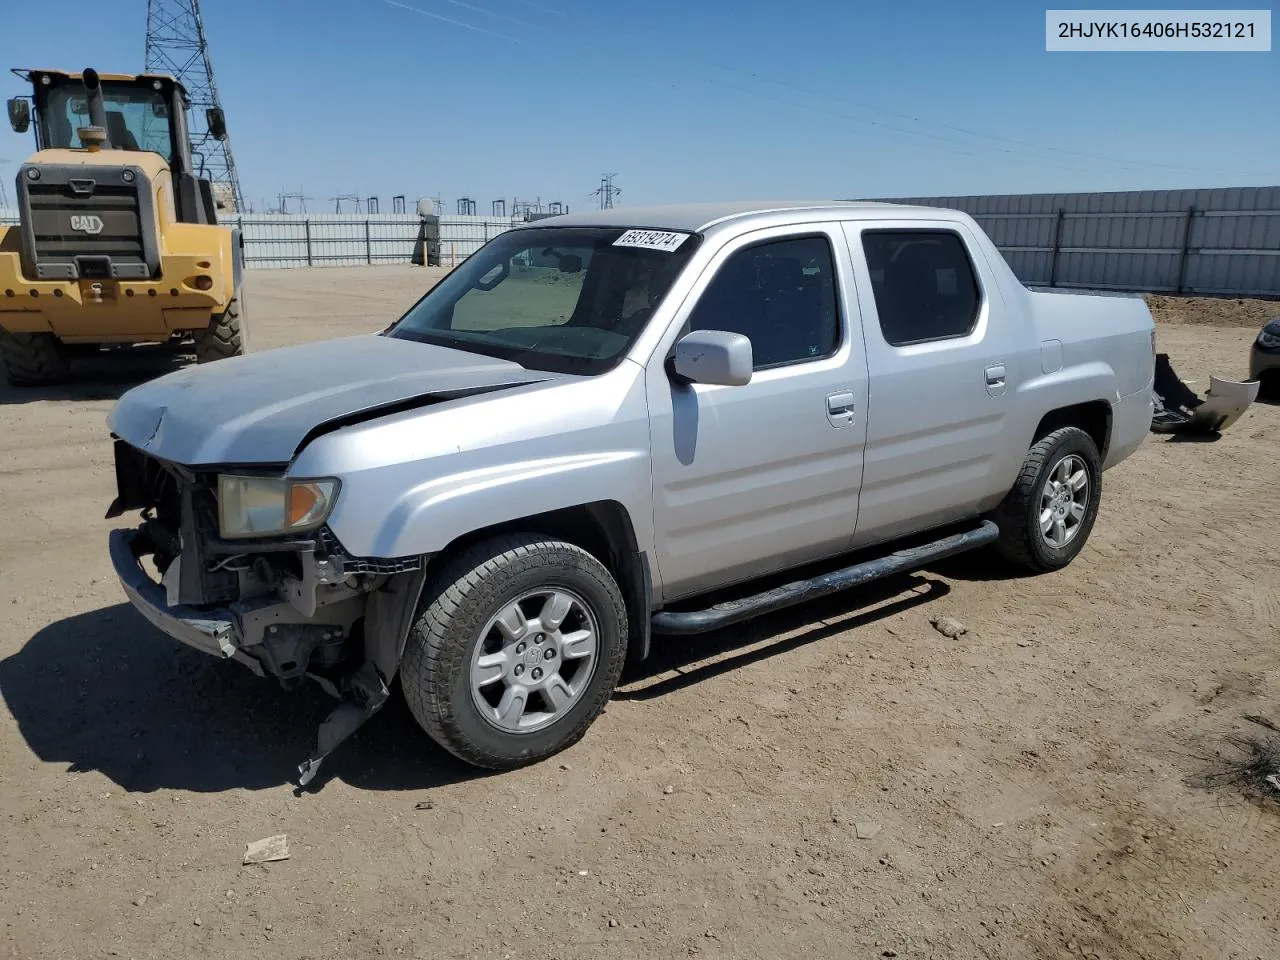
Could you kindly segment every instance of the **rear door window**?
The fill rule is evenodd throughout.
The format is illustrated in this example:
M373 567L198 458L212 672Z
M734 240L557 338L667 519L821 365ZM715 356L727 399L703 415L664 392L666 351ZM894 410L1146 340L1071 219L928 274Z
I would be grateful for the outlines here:
M981 293L967 249L959 235L948 230L873 230L862 233L862 245L868 263L881 331L886 341L895 346L968 336L976 326L981 303Z

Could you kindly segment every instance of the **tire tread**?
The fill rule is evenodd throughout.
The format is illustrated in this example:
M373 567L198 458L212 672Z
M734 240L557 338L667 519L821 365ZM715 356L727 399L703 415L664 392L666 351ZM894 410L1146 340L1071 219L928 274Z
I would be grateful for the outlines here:
M224 313L215 315L208 326L195 334L195 348L197 363L205 363L236 356L244 355L244 331L242 325L242 315L239 297L232 299Z
M411 713L434 740L461 760L484 769L503 770L536 762L579 741L610 699L625 658L625 642L615 645L610 662L600 662L596 668L611 678L588 694L592 699L589 708L572 728L561 735L553 748L529 752L516 759L490 751L461 734L448 692L451 680L463 668L470 644L459 642L452 627L476 592L495 576L522 572L557 556L579 568L577 572L594 576L613 601L616 610L597 610L597 616L615 616L625 639L626 613L622 595L605 568L591 553L575 545L538 534L504 534L466 548L442 568L423 600L410 633L401 668L402 688Z
M1096 448L1087 433L1074 425L1056 429L1037 440L1028 451L1016 481L1006 497L991 515L1000 530L1000 536L996 544L997 551L1003 559L1017 566L1036 572L1046 572L1057 569L1058 565L1047 563L1039 556L1032 539L1036 534L1026 522L1032 498L1037 495L1038 483L1046 463L1059 445L1068 437L1079 435L1087 440L1096 457Z
M55 335L50 333L14 333L0 328L0 358L6 370L9 382L15 386L37 386L59 383L69 375L70 365L65 348Z

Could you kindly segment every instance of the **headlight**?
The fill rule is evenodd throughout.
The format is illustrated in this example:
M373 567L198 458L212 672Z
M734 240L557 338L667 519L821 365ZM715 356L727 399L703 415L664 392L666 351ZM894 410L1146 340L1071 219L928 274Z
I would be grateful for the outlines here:
M1257 342L1259 346L1268 349L1276 349L1280 348L1280 334L1274 334L1264 330L1259 335Z
M226 538L262 537L309 530L318 526L326 520L336 498L339 482L333 479L293 480L281 478L221 475L218 482L219 519L221 535Z

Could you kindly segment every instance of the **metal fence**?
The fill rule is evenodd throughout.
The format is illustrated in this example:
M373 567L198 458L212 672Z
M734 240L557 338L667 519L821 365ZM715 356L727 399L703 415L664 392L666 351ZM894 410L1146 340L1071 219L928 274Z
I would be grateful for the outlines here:
M416 216L392 215L372 215L365 217L346 215L246 215L222 220L225 225L240 227L244 241L245 263L247 267L295 267L393 263L410 262L423 222Z
M412 262L424 239L422 219L415 215L277 215L245 215L225 219L224 223L240 227L244 240L246 267L292 267L400 263ZM449 268L464 259L493 237L509 229L516 220L468 216L440 217L438 247L440 263Z
M410 263L421 251L424 221L415 214L400 215L246 214L223 219L222 223L242 229L246 267L263 268ZM441 216L439 226L439 239L431 241L443 266L450 267L465 259L491 238L507 230L519 221L511 218L470 216ZM0 224L17 224L17 210L0 208Z
M889 201L959 209L973 216L1003 253L1016 275L1027 285L1136 292L1280 298L1280 186L1169 191L899 198Z
M1172 191L897 198L889 202L916 203L960 209L973 216L1001 250L1017 276L1027 285L1116 291L1280 298L1280 186ZM227 221L242 226L247 265L256 268L413 262L423 243L423 221L415 215L245 215ZM511 218L441 215L436 257L446 268L462 261L488 240L521 221ZM16 211L0 210L0 223L17 221Z

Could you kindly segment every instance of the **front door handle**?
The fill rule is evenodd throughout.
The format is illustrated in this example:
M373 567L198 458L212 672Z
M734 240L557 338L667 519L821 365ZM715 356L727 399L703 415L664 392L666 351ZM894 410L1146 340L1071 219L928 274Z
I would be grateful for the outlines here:
M827 399L827 405L828 413L832 415L849 414L853 412L855 404L854 393L846 391L830 395Z
M839 427L847 425L853 422L855 414L855 397L853 391L844 391L832 394L827 397L827 417L833 425Z

